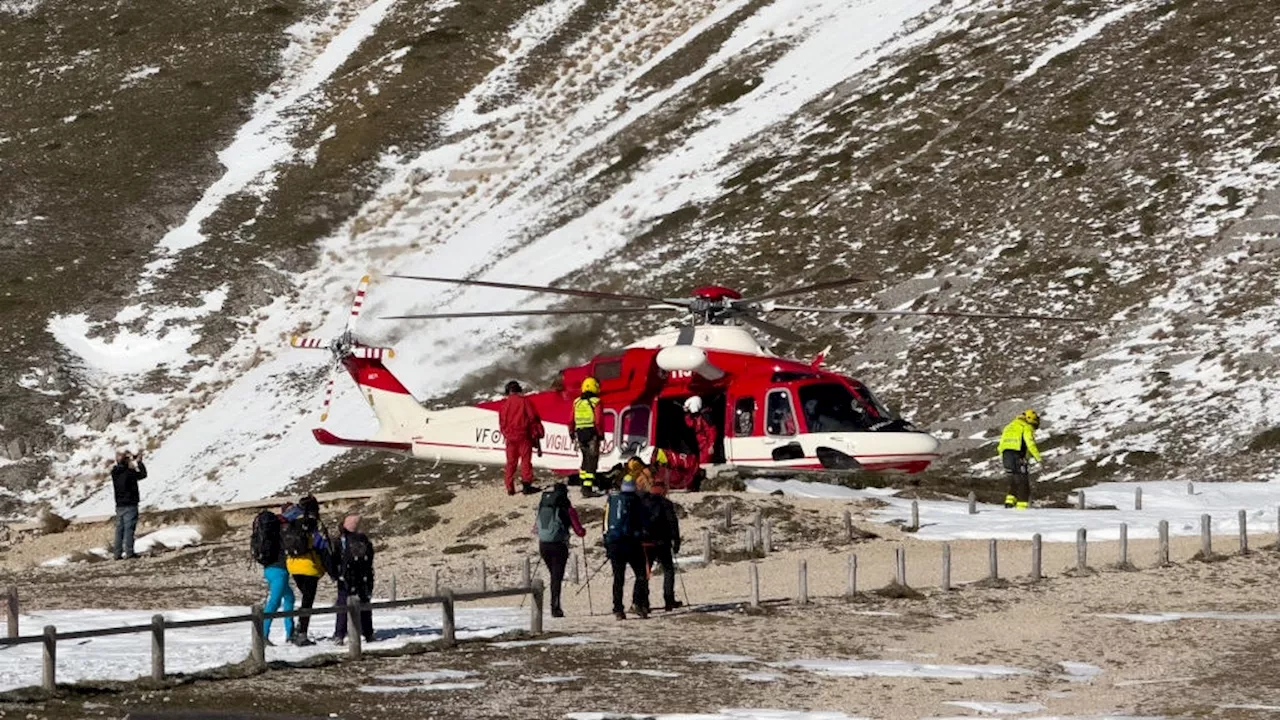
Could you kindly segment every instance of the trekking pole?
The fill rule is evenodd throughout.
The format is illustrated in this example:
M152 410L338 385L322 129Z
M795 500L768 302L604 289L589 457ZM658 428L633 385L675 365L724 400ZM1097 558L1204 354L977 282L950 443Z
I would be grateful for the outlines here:
M677 576L680 580L681 588L685 598L685 603L686 607L692 607L687 591L687 587L684 580L684 570L673 562Z
M588 592L589 617L594 615L592 597L590 589L590 573L586 579L586 585ZM583 548L583 561L584 569L587 565L587 547L585 539L585 536L580 537Z
M590 579L601 570L609 563L609 559L607 556L595 570L588 575L585 582L585 585L579 588L575 593L575 595L580 594L584 587L589 589L590 585Z

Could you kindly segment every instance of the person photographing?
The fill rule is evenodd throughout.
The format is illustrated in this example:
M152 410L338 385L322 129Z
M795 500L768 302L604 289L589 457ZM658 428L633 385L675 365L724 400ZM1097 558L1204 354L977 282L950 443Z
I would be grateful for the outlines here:
M114 559L133 559L137 557L134 551L134 543L140 500L138 481L147 478L147 471L140 452L134 453L124 450L117 454L115 463L111 470L115 504L115 529L113 551Z

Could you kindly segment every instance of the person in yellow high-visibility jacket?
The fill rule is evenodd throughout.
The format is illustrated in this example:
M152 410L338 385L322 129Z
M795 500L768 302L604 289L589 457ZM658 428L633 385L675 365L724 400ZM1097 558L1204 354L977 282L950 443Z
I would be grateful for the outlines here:
M1030 486L1028 456L1041 463L1041 455L1036 445L1034 435L1040 424L1040 416L1035 410L1027 409L1004 427L997 449L997 453L1010 480L1010 488L1004 502L1007 508L1027 509L1030 499Z
M572 402L572 418L569 425L570 435L582 454L582 461L579 474L582 486L583 497L591 497L597 494L594 486L601 445L605 436L601 404L599 383L594 377L587 377L581 382L581 395Z

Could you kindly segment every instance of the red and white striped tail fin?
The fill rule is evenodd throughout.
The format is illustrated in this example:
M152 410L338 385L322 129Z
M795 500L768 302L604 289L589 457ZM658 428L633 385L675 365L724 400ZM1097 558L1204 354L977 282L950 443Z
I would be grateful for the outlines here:
M294 336L290 338L290 345L295 348L304 349L328 349L328 343L318 338Z
M352 354L357 357L369 360L382 360L384 357L389 359L395 357L395 353L394 349L385 347L357 346L352 349Z
M347 323L347 327L350 327L360 315L364 302L370 280L370 275L364 275L357 285L351 309L350 316Z
M331 369L325 390L320 419L321 423L325 422L329 414L330 408L335 387L336 377Z

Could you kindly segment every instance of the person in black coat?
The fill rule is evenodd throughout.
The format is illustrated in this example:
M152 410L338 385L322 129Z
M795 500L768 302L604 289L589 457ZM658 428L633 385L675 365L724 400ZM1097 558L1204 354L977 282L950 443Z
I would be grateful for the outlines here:
M656 562L663 570L663 593L665 610L670 611L684 605L675 598L675 570L674 558L678 553L681 542L678 515L675 504L666 496L667 488L663 480L659 479L652 484L648 495L644 496L644 503L648 517L647 553L650 564Z
M117 454L116 460L111 472L116 510L113 552L115 560L135 558L134 543L140 500L138 481L147 478L147 471L140 452L135 454L128 451L122 451Z

